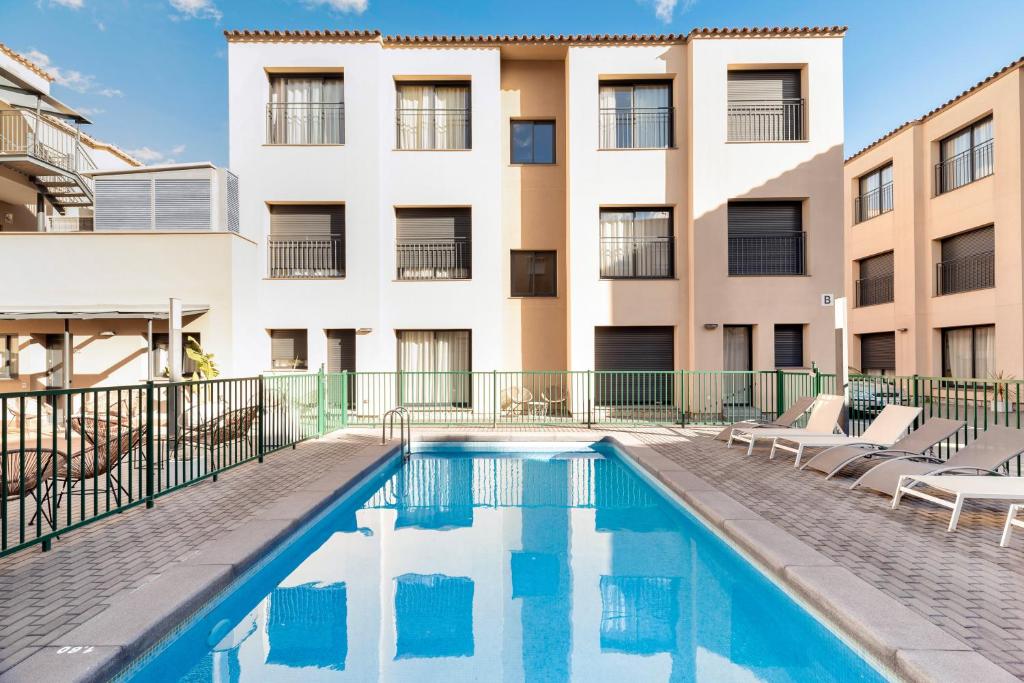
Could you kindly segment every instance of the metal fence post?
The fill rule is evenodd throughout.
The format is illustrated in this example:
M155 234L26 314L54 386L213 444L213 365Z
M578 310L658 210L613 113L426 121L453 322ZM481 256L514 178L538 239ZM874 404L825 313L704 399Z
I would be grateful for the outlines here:
M914 374L912 378L913 384L913 393L914 407L920 407L919 384L920 379L918 374Z
M816 397L821 393L821 374L819 370L815 364L813 367L813 396Z
M785 399L784 375L782 370L777 369L775 372L776 378L776 399L775 412L776 416L780 415L783 411L783 406Z
M324 436L326 428L326 415L325 411L326 393L326 379L322 363L317 374L317 432L319 438Z
M592 371L588 370L586 373L586 391L587 413L587 427L589 430L592 426L592 416L591 411L592 407L591 390L591 379Z
M497 371L492 369L491 375L492 411L492 429L496 429L498 416L498 400L497 377Z
M341 418L341 428L348 428L348 387L349 371L343 370L341 374Z
M258 377L257 387L258 395L257 400L258 404L257 421L257 449L258 461L262 463L264 460L264 426L265 418L264 395L264 378L261 373Z
M154 385L153 381L147 381L146 386L146 443L145 447L146 467L146 507L151 509L154 505L154 480L153 461L154 433L153 435L155 417L154 412Z

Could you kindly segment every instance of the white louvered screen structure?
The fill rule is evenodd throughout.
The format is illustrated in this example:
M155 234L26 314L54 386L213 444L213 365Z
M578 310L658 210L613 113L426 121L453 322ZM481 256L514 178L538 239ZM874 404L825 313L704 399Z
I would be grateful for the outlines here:
M155 212L154 229L159 230L208 230L211 226L211 182L207 179L165 179L159 178L154 180Z
M232 232L238 233L240 229L239 180L238 176L228 171L226 174L226 197L227 219L227 229Z
M152 180L98 179L95 185L94 226L95 231L108 230L151 230L153 219Z

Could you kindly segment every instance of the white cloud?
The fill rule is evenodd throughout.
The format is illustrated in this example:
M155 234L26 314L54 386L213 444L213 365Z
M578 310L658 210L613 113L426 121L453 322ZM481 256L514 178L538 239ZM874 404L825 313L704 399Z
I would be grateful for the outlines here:
M103 88L95 92L100 95L106 97L122 97L124 93L120 90L115 88Z
M186 150L186 145L181 144L171 148L169 154L172 155L177 156L182 154Z
M100 108L77 106L78 107L73 107L75 110L85 116L93 116L105 113L104 109Z
M345 13L349 13L362 14L368 7L368 0L306 0L306 4L311 7L322 6L326 6L330 9Z
M38 65L53 78L55 83L79 93L94 93L106 97L123 97L123 92L115 88L105 87L100 87L93 75L83 73L77 70L61 68L53 64L49 56L36 49L32 49L26 53L26 57Z
M186 146L183 144L179 144L166 151L156 150L146 146L136 149L127 150L129 154L139 160L147 164L158 164L156 163L168 164L175 163L177 157L184 153Z
M666 24L671 22L678 6L681 5L679 9L680 13L685 13L695 4L697 0L670 0L641 0L648 4L653 5L657 18Z
M51 4L54 4L73 9L81 9L84 4L84 0L51 0Z
M223 15L212 0L169 0L171 6L179 12L179 17L186 19L211 19L217 23L222 19Z

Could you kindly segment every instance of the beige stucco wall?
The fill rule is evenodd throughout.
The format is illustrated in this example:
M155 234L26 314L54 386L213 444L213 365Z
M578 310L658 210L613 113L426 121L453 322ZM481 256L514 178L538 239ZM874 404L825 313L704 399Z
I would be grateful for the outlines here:
M567 276L566 249L565 70L563 61L502 61L502 94L502 281L505 287L503 304L504 350L503 367L530 370L553 370L567 368ZM555 250L557 254L557 297L512 298L511 294L510 250ZM547 165L514 165L510 163L511 121L516 119L554 120L556 138L555 163Z
M996 368L1019 378L1024 372L1024 289L1021 272L1024 243L1022 239L1022 83L1020 68L984 86L955 104L917 124L907 128L847 162L844 170L845 287L853 301L858 259L894 250L894 303L850 310L851 366L860 367L859 334L896 330L896 374L941 375L941 328L958 326L996 324ZM935 297L935 265L940 258L939 239L988 224L995 224L996 288ZM941 139L990 114L994 121L994 174L934 197L935 171ZM893 166L894 210L855 225L853 208L859 177L892 160Z

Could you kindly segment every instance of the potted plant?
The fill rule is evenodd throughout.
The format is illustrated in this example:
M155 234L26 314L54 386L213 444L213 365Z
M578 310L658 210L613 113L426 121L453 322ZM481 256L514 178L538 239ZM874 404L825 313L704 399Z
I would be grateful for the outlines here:
M989 378L994 382L994 398L990 400L990 410L998 415L1001 412L1010 412L1010 403L1016 403L1017 388L1015 381L1016 377L1004 371L999 371L989 374Z

